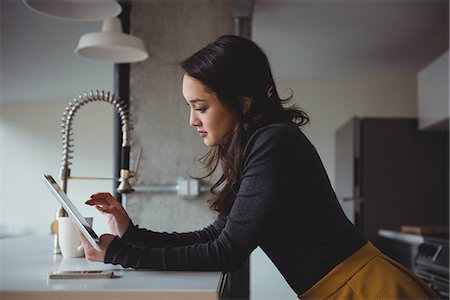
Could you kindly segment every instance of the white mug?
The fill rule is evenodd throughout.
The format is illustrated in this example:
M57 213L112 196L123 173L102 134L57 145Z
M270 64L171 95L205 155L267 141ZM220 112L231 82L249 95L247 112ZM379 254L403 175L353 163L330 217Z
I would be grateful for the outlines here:
M58 228L59 240L61 252L63 256L69 258L84 257L84 248L80 238L79 233L75 224L70 217L58 217ZM89 217L85 218L89 225L92 226L93 218Z

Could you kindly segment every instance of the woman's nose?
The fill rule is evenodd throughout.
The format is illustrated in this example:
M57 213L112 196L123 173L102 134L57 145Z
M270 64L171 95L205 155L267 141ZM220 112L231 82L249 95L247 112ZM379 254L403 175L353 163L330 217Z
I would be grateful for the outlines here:
M200 125L200 121L195 114L195 113L193 110L190 115L190 119L189 121L190 125L195 127Z

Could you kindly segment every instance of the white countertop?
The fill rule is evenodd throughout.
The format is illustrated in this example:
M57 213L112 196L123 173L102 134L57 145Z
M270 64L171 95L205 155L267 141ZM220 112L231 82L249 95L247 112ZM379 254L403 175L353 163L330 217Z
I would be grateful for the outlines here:
M424 242L424 237L420 235L415 234L405 233L402 232L383 229L379 229L381 230L378 230L378 235L382 237L388 238L403 242L412 244L416 244L418 245Z
M53 236L32 236L0 239L0 299L63 299L90 299L193 299L197 300L204 299L218 299L219 295L218 289L222 279L221 272L146 271L128 269L108 264L88 262L85 258L64 258L60 255L52 255L53 241ZM48 273L64 270L114 270L115 279L72 279L64 280L58 279L48 280Z

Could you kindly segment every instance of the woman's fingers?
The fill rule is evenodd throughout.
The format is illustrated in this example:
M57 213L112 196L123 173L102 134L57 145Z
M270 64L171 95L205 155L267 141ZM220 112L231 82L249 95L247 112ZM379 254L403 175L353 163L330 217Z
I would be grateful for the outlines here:
M98 251L92 247L92 246L86 238L78 228L77 229L78 233L83 245L85 253L85 255L88 260L91 260L93 256L95 256L96 255Z
M104 213L110 213L111 211L107 206L97 205L95 207L99 212Z
M99 245L102 251L98 251L92 247L92 246L89 242L79 230L78 232L80 237L82 241L85 253L85 256L88 261L95 261L100 262L104 261L105 254L112 240L113 240L115 236L110 234L105 234L100 237Z
M87 201L86 200L86 204L91 205L113 206L120 206L120 203L109 193L97 193L93 195L90 197L92 198Z
M81 240L84 246L86 247L87 244L89 244L88 240L87 240L82 232L77 228L76 229Z
M94 206L95 205L101 205L105 206L110 205L109 202L104 199L90 199L85 202L88 205Z
M114 204L119 202L109 193L105 192L101 192L99 193L94 194L89 197L93 200L102 200L106 201L110 204Z
M100 193L96 193L92 195L91 196L92 199L103 198L108 197L106 196L111 196L112 198L112 195L110 193L106 192L98 192Z
M115 205L120 204L112 195L108 193L105 198L106 201L111 205L117 206Z
M87 205L95 206L95 208L105 216L107 220L107 224L111 231L111 232L120 237L122 237L125 232L129 226L130 220L128 215L121 203L114 198L110 193L105 192L101 192L92 195L90 200L85 201Z
M99 239L100 239L100 243L103 247L107 249L109 246L109 245L115 237L114 235L108 234L105 234L101 235Z
M113 207L119 205L117 204L121 205L120 204L111 194L107 193L98 193L91 196L91 199L87 200L85 203L92 206L94 205L107 206Z

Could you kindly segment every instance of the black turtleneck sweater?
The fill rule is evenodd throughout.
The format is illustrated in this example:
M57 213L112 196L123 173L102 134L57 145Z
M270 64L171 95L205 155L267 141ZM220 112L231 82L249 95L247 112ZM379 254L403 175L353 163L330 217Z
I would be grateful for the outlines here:
M360 232L345 216L337 200L321 161L314 147L304 135L295 125L288 123L274 123L258 129L250 137L245 148L243 165L238 191L230 213L225 220L218 219L212 224L202 230L184 233L162 233L139 228L131 223L123 238L115 237L106 252L105 262L138 269L175 270L209 270L232 271L240 267L253 250L259 246L272 261L292 288L298 295L303 293L339 263L367 242Z

